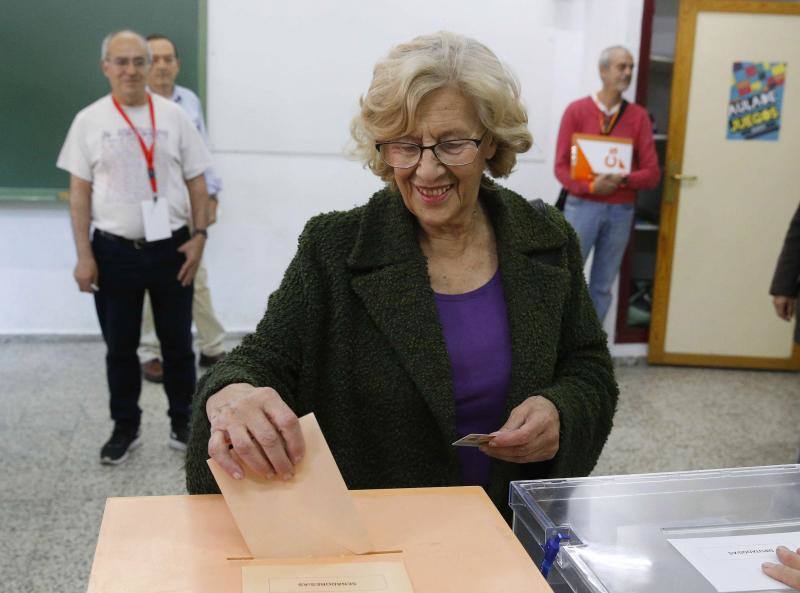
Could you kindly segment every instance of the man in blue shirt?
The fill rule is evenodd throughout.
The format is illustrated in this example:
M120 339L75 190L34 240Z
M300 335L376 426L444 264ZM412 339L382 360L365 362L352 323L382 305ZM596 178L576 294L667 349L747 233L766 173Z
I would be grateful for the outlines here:
M152 57L152 63L147 76L147 84L151 91L175 102L185 110L208 145L209 143L200 101L196 94L187 88L174 84L180 69L180 62L177 49L170 39L161 35L149 35L146 40ZM212 305L205 266L201 263L194 280L193 319L197 329L200 352L199 363L201 367L208 367L225 357L223 342L225 337L224 328L216 317ZM163 371L160 347L154 331L150 303L146 298L144 308L142 336L138 353L144 378L149 381L159 383L163 381ZM222 183L212 166L204 173L210 201L208 225L215 223L219 192L222 188Z

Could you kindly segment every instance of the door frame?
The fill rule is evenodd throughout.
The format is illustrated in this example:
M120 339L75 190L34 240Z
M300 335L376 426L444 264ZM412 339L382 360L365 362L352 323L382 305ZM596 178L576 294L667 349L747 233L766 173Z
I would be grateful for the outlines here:
M630 237L624 253L619 272L616 319L614 335L614 343L647 343L649 330L647 326L632 327L628 323L629 300L631 295L630 278L636 239L635 215L631 225ZM639 52L637 68L638 68L635 102L646 108L649 83L649 74L651 59L651 50L653 23L655 12L655 0L644 0Z
M746 13L800 15L800 2L761 2L749 0L681 0L679 7L675 56L670 103L670 112L662 197L648 354L648 361L653 364L660 364L780 370L800 370L800 347L795 343L792 356L784 359L760 357L692 354L688 353L668 353L664 351L678 207L680 203L680 182L672 178L682 171L687 116L697 17L700 12Z

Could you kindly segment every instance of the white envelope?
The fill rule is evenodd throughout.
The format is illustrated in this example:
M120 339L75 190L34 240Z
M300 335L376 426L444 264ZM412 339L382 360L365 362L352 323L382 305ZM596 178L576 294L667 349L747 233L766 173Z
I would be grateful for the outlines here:
M267 479L257 476L245 466L246 472L244 479L236 480L227 475L214 460L209 459L208 463L234 519L252 555L256 558L288 558L363 554L375 551L367 531L313 414L299 418L307 450L303 459L296 467L294 479L286 482L278 478Z

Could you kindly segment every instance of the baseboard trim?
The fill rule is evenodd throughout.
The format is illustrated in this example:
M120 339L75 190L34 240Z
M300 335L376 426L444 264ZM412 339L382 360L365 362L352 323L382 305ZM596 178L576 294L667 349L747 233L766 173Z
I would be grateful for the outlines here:
M83 343L102 342L102 336L98 333L85 334L81 333L28 333L24 334L18 333L0 333L0 344L17 343ZM226 340L240 340L251 332L247 331L226 331ZM192 333L196 338L196 332Z

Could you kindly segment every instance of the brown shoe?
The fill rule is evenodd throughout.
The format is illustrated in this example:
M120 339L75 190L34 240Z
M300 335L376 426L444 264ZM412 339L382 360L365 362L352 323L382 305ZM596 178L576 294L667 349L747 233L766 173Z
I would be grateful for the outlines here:
M217 355L209 356L202 353L200 354L199 361L199 366L205 368L209 367L213 365L218 362L222 361L226 356L226 352L223 352Z
M148 381L154 383L163 383L163 371L162 360L155 358L141 364L143 378Z

